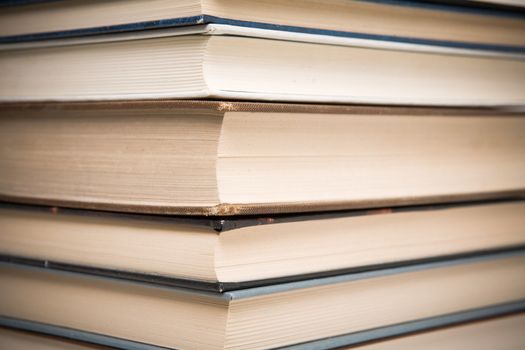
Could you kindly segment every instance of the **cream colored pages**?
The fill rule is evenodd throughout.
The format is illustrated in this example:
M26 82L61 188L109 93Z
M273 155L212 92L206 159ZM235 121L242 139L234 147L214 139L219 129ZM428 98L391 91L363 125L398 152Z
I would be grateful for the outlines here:
M264 206L275 202L305 207L313 202L328 204L350 202L380 201L387 198L401 200L428 197L462 195L525 189L525 117L500 117L400 115L341 115L226 112L219 144L217 165L219 198L222 203L259 203Z
M204 61L205 78L211 95L215 97L309 102L361 103L404 105L478 106L505 105L525 105L525 60L519 59L482 57L462 55L432 54L428 53L316 44L274 40L265 40L241 37L212 36L208 43L207 55Z
M207 39L198 35L164 37L162 38L83 44L69 45L27 49L12 49L0 50L0 74L2 78L0 85L0 101L31 101L106 100L159 98L163 97L196 98L208 95L203 76L201 62Z
M159 222L150 217L144 218L113 215L107 216L43 212L33 210L0 208L0 253L6 255L99 268L216 282L238 282L322 272L455 254L471 253L476 251L514 247L525 244L525 202L506 203L369 215L252 226L217 233L209 227L198 227L165 221Z
M520 300L525 297L525 258L520 256L505 258L390 275L386 276L249 296L242 291L226 294L230 300L145 284L129 283L122 281L61 273L56 274L42 269L21 269L6 265L1 268L0 299L0 313L4 315L99 333L167 347L190 349L260 349L277 347L461 311Z
M14 210L0 208L0 254L54 262L80 265L85 267L100 268L146 274L215 282L217 278L215 271L215 259L214 252L219 236L210 228L189 225L171 224L168 219L150 218L143 220L138 218L85 215L54 214L29 210Z
M40 108L5 112L0 119L0 194L4 200L77 207L171 214L203 214L226 215L342 209L491 198L519 194L525 190L525 119L520 115L462 113L443 115L428 115L420 112L410 115L377 109L365 114L262 112L268 105L258 104L252 112L226 112L228 104L223 104L222 110L194 111L163 108L159 101L159 109L110 108L102 111L96 108L56 110Z
M116 279L105 279L78 274L51 273L32 269L14 269L2 264L0 268L1 281L0 286L0 314L7 316L81 330L161 346L186 349L218 349L223 341L227 314L227 301L221 298L205 296L189 291L181 291L146 283L131 283Z
M309 43L234 36L183 35L186 29L171 34L175 37L145 38L118 42L88 43L64 46L0 50L0 74L3 78L0 87L0 101L65 101L188 98L217 98L250 100L379 104L455 106L500 106L525 104L525 60L513 57L491 57L431 53Z
M511 316L473 323L464 325L460 325L433 331L397 338L389 339L368 345L348 348L348 350L397 350L401 349L412 350L426 349L427 350L464 350L468 349L487 350L520 350L525 348L525 335L522 333L525 328L525 315L520 314L516 316Z
M414 6L398 6L369 1L356 1L334 0L327 2L312 0L295 1L263 0L248 1L240 0L203 0L202 4L204 13L226 18L234 18L246 21L265 22L294 26L380 35L441 40L495 43L493 44L521 45L525 44L525 24L521 19L498 16L483 16L465 11L442 11ZM521 0L495 0L503 2L524 2Z
M57 337L53 337L42 334L13 330L6 328L0 328L0 348L7 350L111 350L110 348L87 343L83 343Z
M378 264L395 262L523 245L525 244L525 204L520 202L447 209L371 215L323 220L315 220L249 227L224 232L220 234L215 254L215 261L218 281L241 281L327 271ZM22 239L26 235L16 230L15 240Z
M62 31L128 25L146 22L148 26L153 26L151 22L165 20L161 25L176 25L176 19L205 15L209 15L229 19L300 27L399 37L506 45L524 45L525 25L521 19L508 16L491 16L481 15L477 12L437 10L414 6L400 6L370 2L332 0L328 3L318 0L285 1L275 0L175 0L136 0L129 2L111 0L107 1L63 0L1 9L0 15L0 36L19 35L42 32ZM522 0L495 0L495 2L519 4Z
M85 206L105 205L110 206L131 206L131 210L141 211L155 205L161 212L173 205L190 209L217 205L215 170L217 144L222 120L221 115L212 111L205 112L163 109L108 109L101 114L97 109L86 108L62 113L51 111L28 111L18 118L5 112L0 119L0 191L4 196L31 197L31 202L58 199L64 202L81 203Z
M289 344L293 344L371 329L435 316L523 299L525 295L525 281L522 277L525 272L525 257L518 256L513 258L480 262L385 276L311 288L235 300L231 303L225 348L238 350L275 348Z
M0 36L19 35L42 32L61 31L138 23L173 18L196 16L201 14L200 0L143 0L123 1L107 0L103 1L79 0L63 0L23 6L14 6L10 8L3 8L0 14Z

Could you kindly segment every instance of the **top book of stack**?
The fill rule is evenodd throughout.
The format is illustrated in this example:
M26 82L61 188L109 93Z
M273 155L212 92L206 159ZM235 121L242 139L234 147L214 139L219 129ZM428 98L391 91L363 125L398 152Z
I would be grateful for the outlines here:
M523 10L481 3L477 6L442 5L412 1L297 1L139 1L129 2L113 1L95 2L81 1L19 2L3 8L0 14L0 72L3 81L0 87L0 101L69 101L180 98L200 98L412 105L489 106L513 106L525 104L525 15Z

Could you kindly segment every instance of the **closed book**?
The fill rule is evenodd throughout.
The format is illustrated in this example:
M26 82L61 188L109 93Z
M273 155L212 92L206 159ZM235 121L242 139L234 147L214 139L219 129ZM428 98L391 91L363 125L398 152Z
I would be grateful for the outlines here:
M6 201L120 211L166 214L209 215L220 216L364 208L483 199L522 194L525 187L525 119L520 111L472 109L393 108L192 101L109 102L107 103L2 104L0 122L0 197Z
M103 2L87 1L7 1L15 6L4 6L0 14L0 42L9 42L39 40L78 36L204 24L217 24L301 33L313 33L321 35L410 44L414 43L442 47L461 47L508 52L523 52L525 45L525 24L523 10L501 6L471 6L475 1L426 1L338 1L304 0L291 2L275 0L267 1L209 0L136 0L131 3L112 0ZM493 4L519 3L519 0L492 0Z
M439 49L416 46L382 45L373 40L358 46L351 40L309 34L268 31L262 29L215 25L176 28L167 31L148 31L53 41L15 44L0 46L0 101L61 101L204 98L301 102L359 103L376 104L454 106L520 106L525 104L525 65L522 54L474 51L461 49Z
M130 279L215 291L223 291L360 271L369 271L388 267L413 265L421 262L450 260L485 252L514 250L525 246L525 205L523 201L501 201L469 204L392 208L298 215L265 215L250 217L230 217L218 218L135 215L7 205L0 207L0 258L5 261L20 261L39 266L49 266L66 271L84 271L103 276L125 276Z

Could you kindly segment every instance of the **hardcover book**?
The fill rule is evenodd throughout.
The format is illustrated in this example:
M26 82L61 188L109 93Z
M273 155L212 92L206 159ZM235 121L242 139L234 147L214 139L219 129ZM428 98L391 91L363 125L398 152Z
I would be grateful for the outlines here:
M73 210L5 205L0 208L0 252L2 260L23 262L68 271L84 271L103 276L124 276L131 279L206 290L223 291L352 272L375 270L388 267L413 265L420 262L452 260L484 252L514 250L525 245L525 201L500 201L493 202L423 207L399 208L311 214L213 218L164 217L144 215L131 215Z
M369 350L412 349L469 349L473 348L487 350L497 349L512 350L520 348L525 344L525 338L522 332L525 320L525 302L516 302L481 308L392 325L330 338L283 347L279 349L294 350L311 350L348 349ZM25 320L0 316L0 339L0 345L4 348L26 350L108 350L112 349L131 350L166 350L167 348L94 333Z
M4 6L0 12L0 36L2 42L26 41L141 30L204 24L234 25L238 27L253 28L351 38L359 40L371 40L442 47L479 49L503 52L525 52L525 13L518 8L470 6L477 3L472 1L385 1L353 1L337 0L329 2L318 0L282 1L276 0L266 1L218 0L135 0L131 2L117 1L63 1L8 1L19 6ZM491 3L519 2L519 0L495 0Z
M132 101L108 103L9 104L1 106L0 129L0 196L4 201L147 213L228 216L393 206L493 198L523 194L525 187L525 119L520 111L475 109L389 108L190 101Z
M371 40L362 43L326 36L230 26L210 25L178 28L166 31L148 31L107 36L5 45L0 46L0 101L54 101L206 98L279 101L454 106L520 106L525 104L525 61L520 53L473 51L460 48L439 48L400 43L393 45Z

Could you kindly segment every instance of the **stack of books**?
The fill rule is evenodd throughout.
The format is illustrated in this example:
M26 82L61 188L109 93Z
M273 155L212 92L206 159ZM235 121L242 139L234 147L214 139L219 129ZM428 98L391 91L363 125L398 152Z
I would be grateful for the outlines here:
M342 1L139 0L133 1L8 1L0 10L0 346L12 349L333 349L511 349L525 347L525 111L525 10L511 1Z

